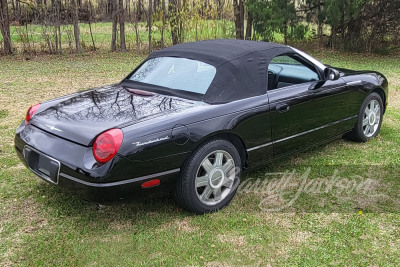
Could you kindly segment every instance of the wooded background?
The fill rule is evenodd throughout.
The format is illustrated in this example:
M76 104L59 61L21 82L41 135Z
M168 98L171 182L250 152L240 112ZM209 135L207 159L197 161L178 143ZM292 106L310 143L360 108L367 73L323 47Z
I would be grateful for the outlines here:
M125 51L129 50L148 51L183 42L215 38L233 38L271 41L284 43L311 42L334 49L379 53L389 53L397 49L400 43L400 0L206 0L202 1L198 0L0 0L1 49L3 54L22 53L54 53L92 51L100 49Z

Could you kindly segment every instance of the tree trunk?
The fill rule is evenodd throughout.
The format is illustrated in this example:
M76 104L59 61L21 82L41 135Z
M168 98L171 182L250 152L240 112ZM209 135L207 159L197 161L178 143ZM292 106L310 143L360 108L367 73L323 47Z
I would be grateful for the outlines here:
M169 12L169 17L171 32L172 41L173 45L179 44L178 43L178 25L179 27L178 21L177 2L177 0L169 0L168 8Z
M151 0L149 1L148 12L148 33L149 49L149 53L151 53L152 49L152 23L153 11L152 2Z
M15 18L20 25L21 23L21 15L20 2L18 1L17 0L15 4L16 6L16 11Z
M36 14L35 19L37 19L39 20L35 22L38 22L38 24L42 24L43 22L44 13L42 4L42 0L36 0L36 4L37 8L34 9L34 11Z
M58 34L59 48L60 54L62 51L62 36L60 23L57 28L58 28Z
M244 0L239 0L240 16L240 27L241 39L244 39L244 17L245 11L244 4Z
M15 0L11 0L12 11L14 12L12 12L14 20L16 20L16 7L14 1Z
M138 8L137 13L137 18L139 22L142 21L143 11L142 9L143 3L142 4L143 0L138 0L137 4Z
M157 11L159 9L160 1L161 0L154 0L153 3L153 13Z
M119 11L120 17L119 15L120 31L120 40L121 50L122 52L126 52L127 51L126 49L125 32L125 11L123 3L123 0L119 0Z
M55 27L54 30L55 48L55 52L57 53L59 52L58 43L58 34L57 27Z
M96 51L95 41L94 40L92 30L91 23L92 13L93 7L91 1L89 0L89 17L88 19L90 34L93 46L93 51Z
M166 25L166 9L165 0L162 0L162 20L161 37L161 49L165 48L164 47L164 33Z
M117 28L117 13L116 0L111 0L111 6L112 24L112 36L111 45L111 49L113 52L116 51L116 46Z
M72 14L73 22L73 26L75 42L76 52L81 52L80 39L80 34L78 22L79 19L78 14L78 6L76 0L71 0L72 7L73 11L72 9L73 16Z
M138 22L140 6L140 3L138 2L135 16L134 21L134 26L136 38L137 53L139 54L140 52L140 40L139 31L138 26L139 28Z
M58 34L59 50L60 54L62 51L62 40L61 25L60 20L61 22L61 9L62 5L61 0L58 0L56 5L56 9L57 25Z
M321 19L319 17L321 13L321 9L322 5L320 1L318 1L318 9L317 20L318 24L317 29L317 33L319 42L321 41L323 32L323 25Z
M182 19L188 11L188 9L187 0L181 0L183 1L178 1L178 18L179 22L178 31L178 42L183 44L185 35L184 29L185 31L184 22L186 22Z
M233 0L233 5L234 17L236 33L236 39L244 39L244 0Z
M52 3L53 14L54 18L55 36L56 48L56 52L60 53L62 52L61 39L60 20L60 11L61 1L59 0L53 0Z
M3 37L3 41L4 45L3 50L5 54L12 54L12 46L10 32L10 23L8 9L7 0L0 0L0 24L1 32Z
M253 39L252 38L252 28L253 20L251 15L248 11L247 13L247 19L246 34L246 38L244 39L249 40Z
M218 20L221 20L222 18L223 7L225 3L225 0L217 0L217 16Z
M288 29L287 23L285 23L284 28L284 44L287 45L287 41Z
M20 24L19 7L19 0L12 0L11 3L12 3L13 15L13 19Z
M330 47L332 50L335 49L336 35L336 27L333 27L332 25L331 30L330 43Z

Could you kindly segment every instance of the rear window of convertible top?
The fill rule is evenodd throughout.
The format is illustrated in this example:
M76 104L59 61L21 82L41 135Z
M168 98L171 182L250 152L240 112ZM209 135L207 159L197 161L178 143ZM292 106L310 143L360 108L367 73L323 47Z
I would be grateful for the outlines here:
M158 57L147 60L136 72L132 74L129 80L140 82L153 85L160 86L172 89L181 90L201 94L205 94L216 74L216 68L213 66L203 62L186 58L170 57Z

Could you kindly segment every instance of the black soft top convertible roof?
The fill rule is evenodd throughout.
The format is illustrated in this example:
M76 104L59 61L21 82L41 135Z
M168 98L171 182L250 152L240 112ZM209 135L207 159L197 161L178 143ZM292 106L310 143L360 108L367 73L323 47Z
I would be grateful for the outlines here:
M194 42L180 44L163 49L152 53L149 57L172 56L187 57L205 62L215 66L216 67L228 61L239 58L253 52L272 49L273 48L285 48L288 47L280 44L257 41L249 41L230 39L217 39L215 40L209 40Z
M270 60L280 54L295 52L290 47L278 44L256 41L250 41L230 39L219 39L217 40L210 40L181 44L170 47L151 53L148 58L165 57L179 57L197 60L213 65L217 70L215 77L205 95L198 99L208 103L213 104L230 102L259 95L265 94L267 87L267 70Z

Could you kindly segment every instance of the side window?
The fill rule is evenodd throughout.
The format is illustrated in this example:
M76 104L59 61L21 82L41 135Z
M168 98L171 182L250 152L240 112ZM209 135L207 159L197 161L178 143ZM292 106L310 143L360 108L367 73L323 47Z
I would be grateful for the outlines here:
M319 76L315 69L302 63L294 57L287 55L281 55L283 56L278 56L272 59L268 67L268 90L274 89L281 88L293 85L298 84L319 80Z

